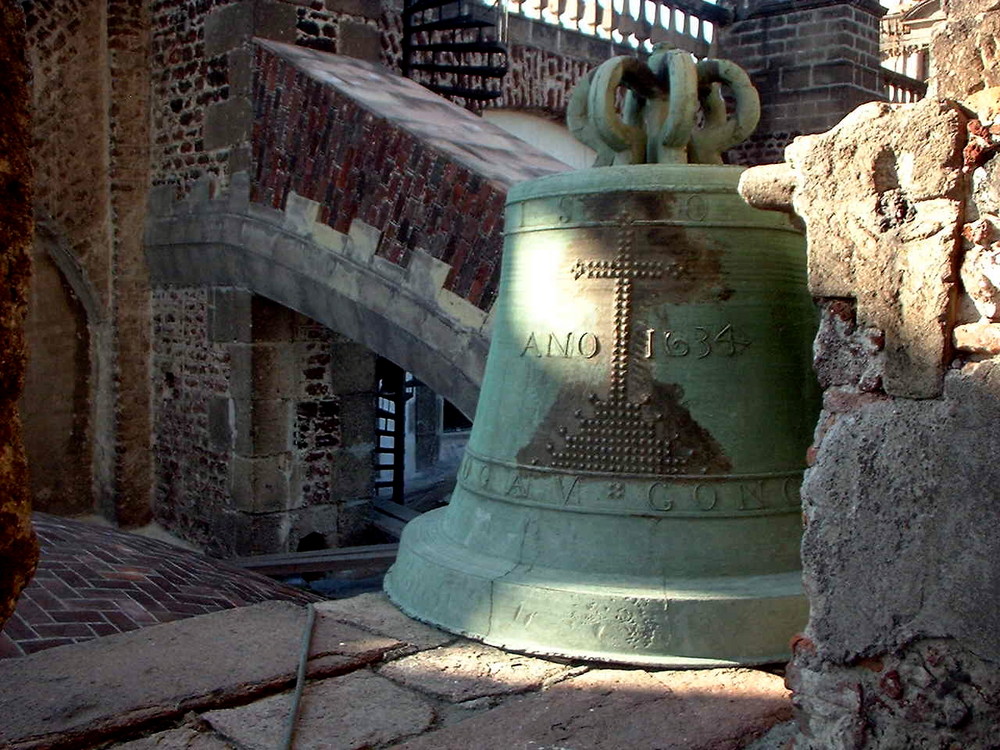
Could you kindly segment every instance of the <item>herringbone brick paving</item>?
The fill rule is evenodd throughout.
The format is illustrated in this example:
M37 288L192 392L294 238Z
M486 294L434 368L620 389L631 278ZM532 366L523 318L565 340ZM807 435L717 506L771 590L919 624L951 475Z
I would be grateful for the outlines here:
M259 575L159 541L66 518L35 513L34 523L42 551L36 576L22 594L15 611L0 633L0 658L20 656L40 650L197 615L272 600L285 600L303 603L320 599L315 595L283 585Z

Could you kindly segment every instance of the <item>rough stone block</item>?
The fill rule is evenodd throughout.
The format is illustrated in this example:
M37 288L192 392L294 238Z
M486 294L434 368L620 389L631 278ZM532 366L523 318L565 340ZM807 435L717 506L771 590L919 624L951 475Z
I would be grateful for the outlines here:
M381 37L378 29L367 24L346 20L339 23L337 51L339 54L364 60L379 64L381 56Z
M231 397L237 400L250 400L253 396L252 362L253 356L253 344L231 344L226 347L230 362L230 375L229 390Z
M229 343L234 342L247 343L251 341L250 308L251 294L243 289L213 287L210 292L209 305L209 340L218 343Z
M330 485L335 488L337 499L367 498L371 496L371 491L373 459L372 453L373 445L369 443L362 446L362 450L339 451L331 463L330 472Z
M228 66L228 81L230 96L247 97L251 95L253 55L252 50L245 48L238 48L230 51L227 56Z
M234 146L246 141L249 137L253 114L251 100L245 97L235 97L210 105L206 111L204 130L204 147L207 151Z
M244 0L213 10L205 18L204 36L205 56L209 58L228 52L247 43L253 34L253 22L254 4L253 0Z
M234 515L234 536L233 553L238 556L247 556L291 551L288 544L287 514L283 513L274 513L263 515L253 515L242 512Z
M268 513L287 510L293 501L290 495L291 460L287 453L267 456L248 458L234 455L231 462L231 494L234 504L238 509L251 513Z
M232 450L234 441L234 426L235 418L232 399L224 397L215 396L210 398L208 408L208 419L209 445L212 450L219 451Z
M298 377L298 364L293 347L285 344L255 343L252 347L252 384L254 397L260 399L294 398L296 392Z
M294 5L276 0L257 0L254 18L254 36L281 42L294 43L296 39L297 12Z
M291 447L292 402L282 399L240 399L235 401L235 413L236 435L235 448L238 454L245 457L265 456L290 451Z
M295 337L295 333L298 315L294 311L278 303L263 297L255 295L252 302L252 320L253 338L255 342L291 342Z
M346 447L363 446L370 445L373 439L373 426L375 422L375 407L374 400L370 393L356 393L348 395L341 396L340 424L342 444Z
M795 210L806 221L809 252L809 284L814 297L856 297L858 324L886 332L886 355L884 385L887 394L909 397L932 397L940 392L950 316L955 292L953 267L958 249L955 227L959 219L964 115L953 104L929 100L901 107L872 103L859 108L828 133L796 139L785 154L796 173L797 185L793 198Z
M1000 35L1000 12L991 7L990 11L980 15L961 16L950 12L950 17L933 35L930 45L930 53L935 65L935 73L930 83L929 96L945 97L961 100L981 89L1000 85L1000 52L993 41Z
M330 345L331 365L331 388L335 394L342 395L357 393L370 393L375 387L375 367L376 355L364 345L346 341Z
M923 401L897 399L872 402L838 419L821 440L815 465L808 470L802 491L806 525L803 540L804 577L810 596L811 616L808 633L822 657L841 664L869 654L890 652L919 637L955 637L982 657L1000 662L1000 611L993 605L1000 592L1000 576L993 561L1000 559L1000 538L986 531L1000 526L1000 508L992 499L1000 482L1000 432L1000 364L990 361L947 372L943 399Z

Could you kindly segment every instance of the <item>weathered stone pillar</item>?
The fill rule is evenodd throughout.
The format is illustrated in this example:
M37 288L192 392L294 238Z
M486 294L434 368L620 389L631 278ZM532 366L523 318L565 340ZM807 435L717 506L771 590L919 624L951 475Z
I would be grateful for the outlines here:
M815 367L824 392L824 407L803 488L803 571L811 612L807 630L796 640L788 677L800 718L796 748L993 747L1000 716L1000 507L996 501L1000 480L1000 176L1000 89L988 89L961 102L933 99L901 106L874 103L861 107L828 133L798 140L786 151L794 210L807 224L810 290L819 301L823 318L815 347ZM1000 26L1000 11L985 12L957 17L943 35L953 43L937 61L982 59L981 67L942 71L937 92L963 96L992 83L997 55L976 30L993 35ZM743 194L760 207L787 194L778 169L748 170Z
M0 79L0 281L5 292L0 299L0 626L4 623L13 611L18 596L33 574L38 555L38 547L30 522L30 495L17 403L23 386L25 353L22 328L30 270L29 251L33 228L31 200L31 183L28 69L25 58L24 20L19 4L4 4L0 9L0 69L5 73Z
M736 62L748 72L763 101L762 117L754 135L740 146L730 151L730 160L747 165L780 162L782 150L795 136L821 132L831 127L856 106L868 101L884 99L879 78L879 20L886 10L875 0L722 0L734 11L735 23L719 30L719 47L723 56Z
M231 399L215 399L216 423L225 424L232 407L234 438L230 472L235 531L233 551L241 555L295 550L305 536L320 534L330 548L346 544L366 526L372 479L372 454L375 425L373 388L375 355L371 351L282 306L242 292L248 304L250 338L248 343L230 345L232 365Z

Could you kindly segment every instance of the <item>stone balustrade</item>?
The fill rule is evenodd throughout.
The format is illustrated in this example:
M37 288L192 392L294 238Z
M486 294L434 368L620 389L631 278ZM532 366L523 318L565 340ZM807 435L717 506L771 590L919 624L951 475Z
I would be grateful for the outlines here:
M700 51L691 47L706 45L714 40L716 28L731 23L732 15L727 9L699 0L672 0L668 2L644 0L511 0L481 0L487 5L500 6L500 10L641 49L649 50L657 42L667 42L692 51Z
M883 85L887 99L892 103L911 103L921 100L926 95L927 83L884 67L881 71Z

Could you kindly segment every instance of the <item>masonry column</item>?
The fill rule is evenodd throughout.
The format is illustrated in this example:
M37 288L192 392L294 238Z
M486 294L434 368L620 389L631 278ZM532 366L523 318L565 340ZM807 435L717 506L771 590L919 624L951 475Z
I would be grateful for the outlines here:
M869 101L886 99L880 87L879 20L886 10L875 0L721 0L734 12L735 22L719 32L720 55L740 65L749 73L762 101L762 118L755 134L743 144L729 152L731 162L750 165L781 162L784 147L797 135L822 132L830 128L855 107Z

